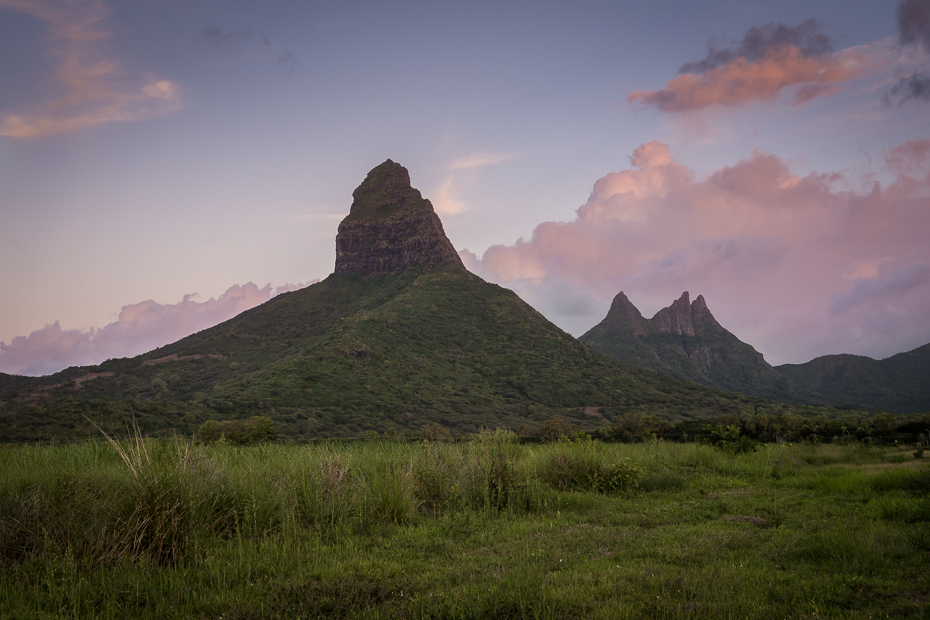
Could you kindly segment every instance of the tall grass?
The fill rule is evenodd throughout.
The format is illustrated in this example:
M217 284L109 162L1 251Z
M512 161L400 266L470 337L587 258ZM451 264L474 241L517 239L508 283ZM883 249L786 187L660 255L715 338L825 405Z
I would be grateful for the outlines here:
M752 454L734 455L696 444L663 444L606 445L587 439L521 447L508 431L484 431L474 441L462 444L369 442L340 445L292 446L273 444L258 447L196 446L184 439L154 440L139 437L49 448L28 447L0 448L0 563L10 566L31 558L69 558L83 567L126 560L158 566L174 564L215 542L237 538L250 540L290 536L335 537L464 512L490 515L536 513L552 505L558 494L589 492L626 495L641 492L676 492L716 485L748 485L790 477L814 463L832 463L867 458L850 448L769 446ZM876 513L880 518L912 522L926 520L926 503L915 496L930 489L930 474L925 470L899 468L874 474L826 467L791 484L825 493L903 493L907 496L890 496Z
M751 454L729 454L707 446L665 443L606 445L587 440L520 446L511 432L487 432L464 444L371 442L294 446L273 444L249 448L194 445L183 440L141 440L137 437L75 446L0 448L0 616L23 617L419 617L883 617L922 617L930 608L923 596L930 591L930 506L926 498L930 475L924 461L891 462L891 452L867 452L852 446L767 446Z

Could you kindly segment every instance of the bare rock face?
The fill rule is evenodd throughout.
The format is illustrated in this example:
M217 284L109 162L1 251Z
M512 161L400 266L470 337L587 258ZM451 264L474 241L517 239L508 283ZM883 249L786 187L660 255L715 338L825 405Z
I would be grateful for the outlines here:
M724 329L716 320L711 313L706 304L705 299L700 294L691 305L691 315L692 323L698 331L702 328L720 331Z
M692 336L699 332L708 330L719 331L723 329L715 319L708 308L702 295L698 296L689 307L689 294L686 290L679 299L673 302L670 306L659 311L649 322L658 332Z
M419 191L411 187L407 169L389 159L369 172L365 180L353 193L354 200L349 213L339 225L336 241L336 256L335 273L357 275L367 278L399 273L413 266L431 267L442 264L455 265L464 268L460 258L445 234L441 223L430 202L422 197Z
M689 335L693 336L695 333L689 300L689 294L686 290L679 299L675 301L668 307L661 310L651 319L651 323L661 332L666 333L672 333L678 335Z

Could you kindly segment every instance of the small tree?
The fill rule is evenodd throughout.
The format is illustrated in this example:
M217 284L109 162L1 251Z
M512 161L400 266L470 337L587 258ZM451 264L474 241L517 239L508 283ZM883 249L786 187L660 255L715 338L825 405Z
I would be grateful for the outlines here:
M563 437L568 437L571 433L571 426L564 418L558 417L544 421L540 429L540 434L543 441L561 441Z
M423 425L420 430L421 438L427 441L437 441L452 442L453 438L451 433L438 423L434 423L427 425Z
M211 444L217 441L219 441L223 434L223 431L220 423L215 420L208 420L202 424L197 433L197 440L204 444Z

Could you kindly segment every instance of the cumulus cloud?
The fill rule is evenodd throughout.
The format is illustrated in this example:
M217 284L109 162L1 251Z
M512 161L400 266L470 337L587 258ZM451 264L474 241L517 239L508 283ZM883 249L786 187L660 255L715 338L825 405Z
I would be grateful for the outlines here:
M178 304L160 304L150 300L124 306L116 321L98 329L82 330L63 330L57 321L25 336L14 337L9 345L0 341L0 371L10 374L37 375L51 374L67 367L97 364L109 358L130 357L146 352L225 321L282 293L302 288L312 283L259 288L250 282L245 285L234 285L218 297L198 302L196 294L186 294Z
M803 104L817 97L838 92L841 84L862 75L868 62L865 56L852 50L834 53L831 39L821 31L821 24L812 18L795 27L790 27L780 23L751 28L738 44L722 48L712 38L705 59L681 65L676 78L669 81L664 89L635 91L628 94L628 101L675 113L703 109L714 105L737 106L753 102L772 101L785 91L793 91L793 105Z
M926 54L930 54L930 0L901 0L896 11L899 44L903 47L920 47ZM930 102L930 77L926 70L919 70L899 78L883 95L882 102L886 107L896 103L900 105L910 102Z
M598 179L589 198L571 222L545 222L537 226L529 240L489 247L480 257L466 250L461 253L467 266L486 278L510 286L563 327L579 335L602 318L614 294L623 289L646 315L667 305L685 290L704 295L719 321L778 363L806 361L814 356L845 351L882 356L930 342L930 316L926 311L930 297L930 249L925 238L930 226L930 140L914 140L884 153L891 182L884 184L840 173L792 174L788 161L759 151L702 179L674 159L667 145L654 141L634 150L629 168Z
M127 71L118 60L104 53L102 43L112 35L102 23L110 12L100 1L92 0L0 0L0 8L29 14L43 21L48 29L51 55L54 59L56 79L64 94L56 99L37 104L27 113L13 113L0 116L0 135L17 138L29 138L67 133L113 121L138 121L169 113L180 108L179 88L174 82L147 74Z

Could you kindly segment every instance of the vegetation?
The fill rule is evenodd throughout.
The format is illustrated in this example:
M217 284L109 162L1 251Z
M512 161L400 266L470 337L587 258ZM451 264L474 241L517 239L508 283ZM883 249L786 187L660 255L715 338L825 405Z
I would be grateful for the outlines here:
M908 449L832 444L763 445L744 455L695 443L606 444L586 439L520 446L511 432L495 431L465 443L376 441L306 446L267 444L258 447L196 446L184 439L131 439L49 447L0 448L0 616L14 618L64 617L241 618L308 617L773 618L925 618L930 612L930 469ZM612 472L619 472L620 484L603 484Z
M579 337L580 341L618 361L706 385L782 402L909 413L930 412L930 390L927 379L930 374L930 344L881 360L852 355L832 355L822 356L803 364L786 364L773 367L753 348L716 323L706 308L693 322L694 334L674 334L651 319L645 319L621 292L604 320ZM681 300L660 312L689 313L687 306L675 308Z
M97 432L83 417L88 416L110 432L119 429L130 410L143 432L193 436L206 420L245 420L256 415L271 418L279 434L297 440L361 436L370 429L380 434L417 431L425 425L439 424L455 434L475 433L482 427L537 427L555 417L592 433L619 414L654 415L677 423L776 407L764 400L708 388L615 362L562 332L508 290L485 282L461 268L444 266L366 280L350 275L332 275L321 283L276 298L229 321L137 358L109 360L96 367L72 368L47 378L7 377L0 384L0 443L90 438ZM806 417L821 415L833 418L849 415L847 411L797 406L788 409Z
M584 421L584 407L643 407L682 419L735 411L736 395L710 390L616 363L574 340L542 317L510 291L485 282L461 268L444 266L426 270L410 269L398 275L370 279L334 274L319 284L278 297L227 322L137 358L110 360L96 367L72 368L51 377L4 382L6 399L0 406L0 441L17 441L88 436L81 416L107 419L130 408L146 418L148 431L172 429L190 436L208 419L244 419L256 415L271 416L280 432L296 438L360 435L365 430L415 429L434 422L462 432L474 432L483 426L514 426L558 416Z
M930 410L930 391L927 380L930 375L930 343L921 347L880 360L854 355L829 355L820 357L803 364L786 364L774 368L801 389L816 393L819 397L815 402L880 409L906 413L924 412Z
M272 421L268 417L254 416L245 421L233 420L220 421L209 420L202 425L198 431L197 438L199 442L208 445L221 442L244 446L253 445L274 441L277 437L277 432Z

